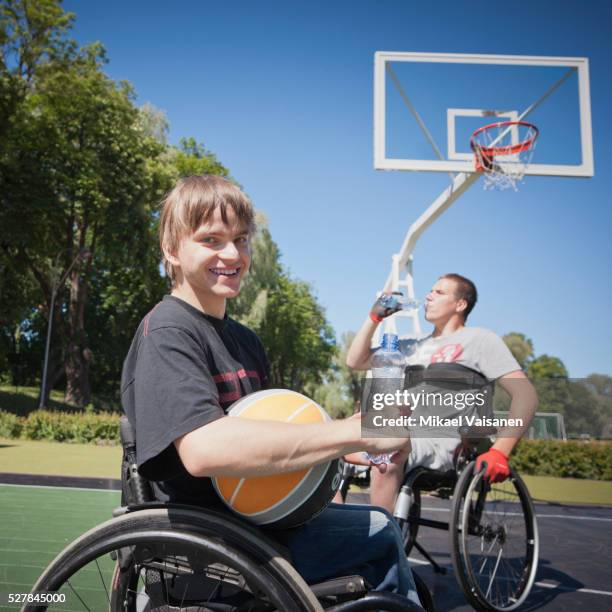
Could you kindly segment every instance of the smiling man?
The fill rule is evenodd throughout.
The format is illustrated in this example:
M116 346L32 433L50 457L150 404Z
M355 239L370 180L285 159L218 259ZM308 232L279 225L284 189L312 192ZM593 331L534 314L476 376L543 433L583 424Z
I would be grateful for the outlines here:
M509 419L518 419L522 426L500 431L492 449L478 457L477 470L484 461L487 465L486 476L492 481L503 481L509 474L508 457L531 421L538 403L536 392L502 339L487 329L466 326L466 320L477 302L477 291L473 282L465 277L454 273L441 276L427 295L425 303L425 319L434 326L432 332L424 337L400 340L400 350L405 354L405 365L418 365L426 367L436 363L455 363L477 371L490 381L496 381L512 396ZM453 468L453 456L458 440L451 438L412 437L411 451L405 464L391 463L386 470L372 470L371 503L385 508L392 512L405 471L418 466L444 471ZM397 312L398 307L389 307L389 303L384 297L377 300L347 353L347 365L352 369L365 370L370 368L372 351L371 346L373 334L383 319Z
M254 230L252 205L243 192L228 180L214 176L195 176L182 179L165 199L160 220L160 241L167 273L172 280L172 291L142 320L124 364L122 379L122 405L136 434L139 471L152 482L157 498L224 510L211 483L211 476L233 476L242 478L283 473L305 469L355 451L407 453L407 439L361 439L360 418L301 425L289 423L226 417L232 403L244 396L267 387L269 366L264 348L254 332L226 315L226 301L237 296L251 261L251 237ZM400 531L388 512L366 506L339 506L331 505L308 523L285 534L274 533L291 550L295 567L309 583L344 575L361 574L378 590L392 591L418 602L410 567L403 553Z

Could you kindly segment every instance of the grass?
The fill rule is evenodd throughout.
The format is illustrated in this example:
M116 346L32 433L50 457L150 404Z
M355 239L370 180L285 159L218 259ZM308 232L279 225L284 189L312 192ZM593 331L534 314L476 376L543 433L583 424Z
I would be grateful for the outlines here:
M534 499L554 502L603 505L612 506L612 481L604 481L568 478L559 478L543 476L532 476L526 475L522 477Z
M17 440L0 440L0 471L4 472L70 476L79 476L105 478L120 478L121 446L98 446L90 444L69 444L52 442Z
M119 478L119 469L121 458L121 448L117 446L102 446L19 440L0 440L0 470L4 472L43 474L48 475L81 476L104 478ZM534 499L555 502L568 503L608 505L612 506L612 481L602 481L527 475L523 477Z
M7 385L0 385L0 409L21 416L26 416L30 413L38 408L39 388ZM65 401L63 391L53 390L50 394L50 399L47 406L48 409L54 410L74 412L82 409ZM118 410L118 402L112 399L103 397L95 397L91 399L96 409L107 410Z

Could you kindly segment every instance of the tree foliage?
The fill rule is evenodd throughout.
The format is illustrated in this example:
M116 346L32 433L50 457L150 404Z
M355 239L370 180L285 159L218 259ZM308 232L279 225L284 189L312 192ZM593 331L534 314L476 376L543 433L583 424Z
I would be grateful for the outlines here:
M0 378L17 384L35 384L39 378L49 314L54 301L48 392L55 385L65 385L67 401L82 406L89 403L92 389L105 396L116 396L122 363L138 323L169 288L161 269L157 236L160 200L176 181L183 176L209 174L230 177L230 172L203 143L184 137L176 147L168 144L168 123L164 115L149 103L138 109L128 82L115 82L104 74L105 50L99 42L81 48L68 36L75 16L62 10L60 0L0 0L0 313ZM293 279L281 268L279 251L260 215L261 230L254 244L254 264L241 295L230 307L230 312L262 335L272 363L273 384L301 390L309 383L321 381L335 352L333 333L309 285Z
M90 377L98 390L116 386L123 356L138 321L162 295L167 283L160 273L156 234L158 202L178 177L193 173L230 174L217 159L194 139L185 139L178 148L167 145L167 121L150 104L138 110L130 84L112 81L104 74L105 52L99 43L80 48L66 37L74 16L64 12L57 0L4 0L0 6L0 251L1 320L0 363L13 370L24 361L23 355L38 354L28 366L30 381L40 370L44 334L53 293L57 293L53 324L50 387L65 377L67 399L81 406L90 402ZM70 269L65 286L57 286L57 281ZM77 256L88 251L90 258Z
M532 339L527 338L524 334L516 332L512 332L503 336L503 341L504 341L522 369L526 368L529 362L534 357L534 351Z
M355 336L355 332L345 332L342 336L338 352L334 357L330 368L323 378L322 382L318 384L311 384L307 389L307 394L324 407L333 418L341 418L349 416L358 410L361 396L363 372L352 370L346 365L346 355Z
M276 289L269 294L264 318L257 331L264 345L268 349L271 369L271 381L274 386L292 389L299 392L303 392L307 383L312 382L316 383L321 382L323 374L328 368L335 351L335 347L333 331L326 321L323 310L312 294L310 286L305 282L291 279L286 275L281 275Z
M612 387L612 377L594 374L584 380L570 380L568 371L561 359L545 354L535 356L533 342L522 333L512 332L503 337L505 342L534 385L539 397L539 412L559 413L564 416L565 427L569 436L587 435L595 437L608 436L612 433L612 398L610 394ZM498 390L495 397L495 409L503 411L509 409L509 396Z
M532 360L528 363L527 370L528 376L532 379L568 379L568 374L567 369L563 363L559 358L543 354Z

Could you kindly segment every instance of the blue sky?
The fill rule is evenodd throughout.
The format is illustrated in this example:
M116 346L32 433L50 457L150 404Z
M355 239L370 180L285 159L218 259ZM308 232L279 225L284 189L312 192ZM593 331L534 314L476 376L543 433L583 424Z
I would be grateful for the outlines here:
M337 334L359 328L389 271L391 254L398 251L410 225L447 185L447 175L374 171L372 161L372 101L373 57L376 50L582 56L589 57L595 153L595 178L589 179L529 177L518 193L487 193L477 184L423 235L413 255L417 295L423 296L441 272L460 272L476 280L481 297L469 323L504 333L520 330L533 340L536 351L560 357L575 378L597 372L612 374L611 270L612 232L610 123L612 42L612 3L602 0L520 1L509 7L481 0L422 2L403 0L265 1L122 1L89 2L69 0L63 6L77 14L74 35L81 44L98 40L105 44L110 61L106 69L111 78L128 80L135 86L139 103L149 102L167 113L172 143L192 135L217 155L267 216L272 234L292 275L310 282Z

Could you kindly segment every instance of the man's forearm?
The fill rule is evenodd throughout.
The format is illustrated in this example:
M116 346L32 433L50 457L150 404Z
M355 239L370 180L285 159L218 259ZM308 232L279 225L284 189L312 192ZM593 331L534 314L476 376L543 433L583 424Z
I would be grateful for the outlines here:
M379 325L368 317L353 340L347 354L346 363L349 368L357 370L365 370L369 369L370 365L372 351L371 346L373 335Z
M300 470L356 451L365 451L375 454L387 453L392 454L396 451L409 452L410 439L405 437L394 438L390 437L361 438L361 420L359 415L345 419L315 424L297 424L272 421L258 421L234 417L222 417L183 436L174 442L182 462L189 473L197 477L222 475L240 477L264 476Z
M504 387L511 395L512 400L509 411L508 418L520 421L522 425L505 428L500 431L495 443L493 447L509 456L512 451L529 427L538 406L538 398L535 390L528 379L522 378L505 382Z
M363 448L359 419L328 422L320 424L295 424L267 421L257 421L234 417L223 417L184 436L175 442L180 457L188 472L195 476L214 476L218 475L247 477L268 475L303 469Z

